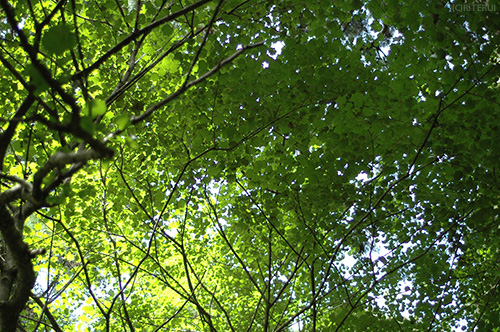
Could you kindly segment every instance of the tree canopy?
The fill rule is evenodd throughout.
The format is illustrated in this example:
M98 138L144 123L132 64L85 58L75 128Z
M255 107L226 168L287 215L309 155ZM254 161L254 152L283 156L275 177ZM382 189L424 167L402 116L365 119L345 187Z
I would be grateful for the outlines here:
M357 0L353 1L243 0L37 0L15 1L0 0L0 99L0 331L450 331L500 331L499 121L498 10L495 4L440 1Z

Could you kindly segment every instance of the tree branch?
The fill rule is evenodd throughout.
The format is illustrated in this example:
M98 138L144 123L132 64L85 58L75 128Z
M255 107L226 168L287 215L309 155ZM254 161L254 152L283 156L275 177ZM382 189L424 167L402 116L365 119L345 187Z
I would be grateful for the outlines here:
M143 35L147 34L157 27L189 12L194 10L203 5L214 0L201 0L174 13L157 20L153 22L144 28L140 30L135 31L127 37L110 49L102 56L95 62L90 66L83 70L74 74L71 78L72 81L78 80L89 75L92 71L96 69L101 65L113 55L117 53L126 46L139 37Z
M137 116L132 117L131 122L133 124L137 124L152 115L155 111L164 106L182 94L190 88L202 82L214 74L218 72L221 68L230 63L235 59L246 51L246 50L262 46L265 42L261 42L253 45L248 45L243 47L239 50L235 52L230 56L222 60L215 66L210 70L198 78L190 81L189 83L183 85L177 90L161 101L155 104L150 107L143 113Z
M74 153L74 152L69 153L57 152L49 158L49 160L35 173L33 183L33 197L36 199L40 199L42 194L41 187L43 179L47 176L50 171L56 168L61 169L65 167L66 165L71 164L85 163L90 160L94 159L98 159L102 156L96 151L92 149Z

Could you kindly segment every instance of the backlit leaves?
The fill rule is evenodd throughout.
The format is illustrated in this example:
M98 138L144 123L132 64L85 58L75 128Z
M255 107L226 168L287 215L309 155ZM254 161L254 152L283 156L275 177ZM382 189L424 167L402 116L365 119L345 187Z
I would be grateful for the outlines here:
M255 1L225 1L208 29L218 2L169 2L161 1L100 1L16 4L14 9L32 48L26 48L9 25L4 26L0 91L4 106L1 116L3 152L1 203L15 216L31 212L22 235L31 248L44 247L51 254L34 259L40 276L32 292L43 304L29 304L21 321L26 330L35 330L38 319L49 329L54 324L41 309L49 310L61 330L107 330L286 331L298 327L306 331L449 330L463 326L493 329L498 318L498 196L497 164L498 108L496 50L498 37L489 13L452 10L449 4L382 2L281 1L273 4ZM206 74L244 47L263 41L265 45L249 49L207 78ZM54 154L68 158L89 152L90 159L58 164ZM22 104L32 91L36 100L23 112ZM170 15L176 16L148 30L143 28ZM104 155L101 144L115 151ZM206 78L186 90L186 84ZM175 15L190 5L198 7Z

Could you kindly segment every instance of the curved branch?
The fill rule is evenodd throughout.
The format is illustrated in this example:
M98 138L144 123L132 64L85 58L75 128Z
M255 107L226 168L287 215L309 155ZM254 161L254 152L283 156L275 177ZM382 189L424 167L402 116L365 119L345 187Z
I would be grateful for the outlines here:
M9 125L5 131L0 135L0 171L4 170L3 169L3 163L7 150L8 146L12 139L15 133L17 126L19 122L17 121L10 121ZM35 96L30 92L23 101L15 113L14 118L22 118L33 104L35 101Z
M57 152L49 158L49 160L35 173L33 183L33 195L35 199L40 198L42 194L41 186L44 178L48 175L50 171L57 168L61 169L62 168L69 164L74 164L85 163L90 160L95 159L99 159L100 155L96 150L90 149L73 153L69 153Z
M176 12L172 14L166 16L153 22L141 30L137 30L132 33L127 37L110 49L102 56L95 62L90 66L83 70L74 74L71 78L72 81L75 81L87 76L101 65L113 55L117 53L122 49L135 40L139 37L143 35L147 34L157 27L189 12L194 10L203 5L214 0L201 0Z
M219 71L221 68L230 63L247 50L250 49L262 46L265 42L260 42L253 45L247 45L243 47L234 53L230 56L222 60L215 66L210 70L198 78L191 81L183 85L177 90L159 102L151 106L143 113L137 116L132 117L131 122L132 124L136 124L144 120L153 114L155 111L164 106L182 94L190 88L202 82Z

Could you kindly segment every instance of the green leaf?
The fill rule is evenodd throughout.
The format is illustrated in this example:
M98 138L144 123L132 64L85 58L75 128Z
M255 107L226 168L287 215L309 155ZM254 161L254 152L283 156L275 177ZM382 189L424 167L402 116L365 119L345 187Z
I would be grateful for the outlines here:
M73 48L76 46L76 39L75 35L72 31L72 27L68 24L60 24L52 27L47 31L44 34L42 38L42 45L50 54L59 55L63 54L64 52Z
M139 146L136 141L136 139L135 137L127 136L126 139L126 143L128 147L135 150L139 148Z
M82 110L83 115L85 116L89 116L95 118L96 116L100 116L104 115L107 109L107 107L105 101L98 99L94 99L87 103Z
M107 109L107 107L105 101L98 99L96 99L92 101L91 113L93 116L97 116L104 115Z
M131 119L129 115L125 114L122 114L120 115L114 119L114 122L117 126L119 130L123 130L127 128L130 124L131 123Z

